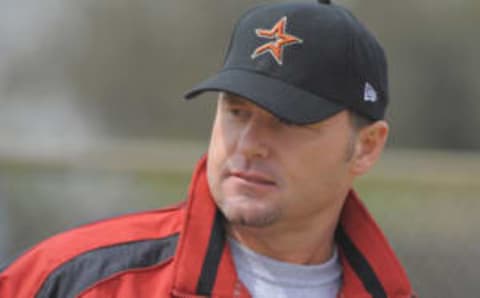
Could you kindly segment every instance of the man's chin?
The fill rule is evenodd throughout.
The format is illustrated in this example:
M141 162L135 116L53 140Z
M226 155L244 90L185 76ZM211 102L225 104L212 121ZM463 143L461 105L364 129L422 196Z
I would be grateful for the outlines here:
M219 206L221 210L229 224L260 228L269 226L275 223L279 218L281 213L279 208L274 208L271 206L241 206L223 205Z

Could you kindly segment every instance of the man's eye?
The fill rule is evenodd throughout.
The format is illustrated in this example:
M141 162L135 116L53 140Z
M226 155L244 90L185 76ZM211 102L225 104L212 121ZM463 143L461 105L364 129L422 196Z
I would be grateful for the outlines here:
M248 110L240 108L239 108L232 107L228 109L228 111L232 116L237 117L243 118L248 116Z
M278 118L279 122L283 124L283 125L290 126L298 126L298 125L289 120L281 118Z
M232 116L237 116L241 115L242 111L240 109L236 108L230 108L229 110L230 114L234 115Z

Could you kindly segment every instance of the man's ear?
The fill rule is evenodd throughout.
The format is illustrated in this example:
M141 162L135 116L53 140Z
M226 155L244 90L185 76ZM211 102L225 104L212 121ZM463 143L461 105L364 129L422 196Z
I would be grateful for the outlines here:
M351 173L355 176L361 175L367 172L375 163L379 158L385 146L389 131L389 127L387 121L380 120L361 129L357 134L355 149L351 165Z

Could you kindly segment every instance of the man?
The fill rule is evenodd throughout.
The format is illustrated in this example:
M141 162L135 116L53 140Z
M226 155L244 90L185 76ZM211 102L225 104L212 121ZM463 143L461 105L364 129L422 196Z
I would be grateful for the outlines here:
M251 10L242 17L234 30L223 69L213 77L194 88L186 96L191 98L205 91L220 91L208 154L198 164L193 177L187 202L176 207L112 219L78 228L41 243L4 269L0 275L0 293L1 297L264 297L414 297L407 276L381 232L352 189L353 179L369 170L382 152L388 133L388 124L383 120L387 99L387 73L384 53L377 41L346 9L325 1L318 2L264 5Z

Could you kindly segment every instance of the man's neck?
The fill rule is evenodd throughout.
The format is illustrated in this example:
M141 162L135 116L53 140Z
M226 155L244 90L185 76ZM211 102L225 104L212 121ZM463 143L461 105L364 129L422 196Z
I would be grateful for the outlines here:
M314 218L299 220L295 222L277 222L267 227L252 227L241 225L237 225L227 224L227 230L228 234L240 243L258 253L280 261L298 264L320 264L325 262L331 258L333 254L334 244L334 236L341 210L341 204L323 212Z

